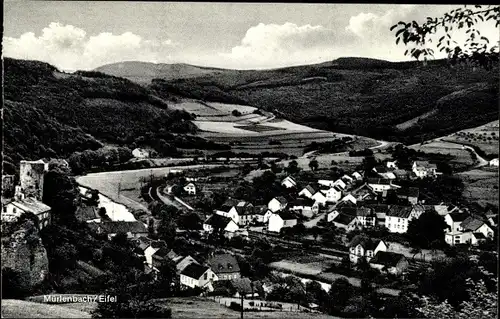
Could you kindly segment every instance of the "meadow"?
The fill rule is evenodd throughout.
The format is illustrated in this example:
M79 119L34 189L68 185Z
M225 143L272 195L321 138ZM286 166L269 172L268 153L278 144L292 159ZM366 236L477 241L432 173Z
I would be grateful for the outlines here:
M499 121L497 120L478 127L473 128L460 131L449 135L443 138L447 140L457 143L461 143L475 147L479 148L486 156L491 157L498 157L499 151Z
M488 204L498 205L499 197L498 189L499 185L499 174L497 168L484 167L486 168L476 169L460 173L458 175L462 180L465 187L463 193L464 198L472 202L476 202L482 205Z

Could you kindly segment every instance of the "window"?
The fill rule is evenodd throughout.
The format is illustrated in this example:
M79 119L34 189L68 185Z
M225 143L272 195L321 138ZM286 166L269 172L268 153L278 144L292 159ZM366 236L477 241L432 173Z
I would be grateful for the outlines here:
M3 208L3 212L6 213L7 212L7 208L5 205Z
M204 280L207 280L207 276L208 276L206 272L204 275Z

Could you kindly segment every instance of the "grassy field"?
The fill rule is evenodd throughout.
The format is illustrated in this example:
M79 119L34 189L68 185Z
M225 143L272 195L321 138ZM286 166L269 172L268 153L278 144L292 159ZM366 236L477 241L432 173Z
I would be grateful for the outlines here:
M484 168L480 169L476 169L469 171L463 172L458 175L463 181L465 188L463 194L464 197L470 201L477 202L482 205L489 203L494 205L498 205L499 197L498 191L499 181L499 174L497 168Z
M172 309L172 318L181 319L189 319L193 318L200 319L205 318L209 319L230 318L240 318L240 312L232 310L209 298L195 297L188 297L186 298L171 298L157 301L157 305L164 305ZM301 318L308 319L316 319L339 318L322 314L301 312L277 312L248 312L244 313L244 318L270 318L297 319Z
M462 146L457 144L452 143L448 143L444 141L434 141L421 145L417 144L410 146L410 148L427 153L435 153L454 156L454 159L450 161L451 164L468 165L473 165L474 161L471 156L468 150L462 148Z
M485 154L493 156L498 156L499 152L499 121L497 120L478 127L464 130L448 135L444 139L456 142L470 145L475 146L482 150Z
M71 308L66 305L52 305L20 300L6 299L2 299L2 303L1 312L2 318L91 318L90 313Z
M272 268L279 269L287 270L295 272L300 272L304 274L313 275L317 275L323 272L329 268L334 264L337 264L337 262L330 258L313 255L301 255L294 257L290 258L271 263L270 265Z
M126 206L131 209L144 209L143 205L134 200L139 198L141 184L140 179L143 178L148 178L152 176L158 177L165 176L173 167L164 167L162 168L157 168L119 171L88 174L84 176L77 177L77 181L80 185L98 190L104 195L117 202ZM218 165L195 165L191 166L184 166L176 167L176 169L195 169L205 167L213 167ZM128 189L119 196L118 195L118 189Z

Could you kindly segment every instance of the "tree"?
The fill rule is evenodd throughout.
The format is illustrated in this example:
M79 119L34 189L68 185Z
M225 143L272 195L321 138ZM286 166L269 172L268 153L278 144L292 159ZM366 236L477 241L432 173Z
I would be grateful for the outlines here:
M407 235L411 242L412 246L424 248L431 248L431 243L435 249L445 245L444 240L444 231L448 226L444 220L444 218L434 211L425 211L419 218L411 220L408 226Z
M179 227L183 229L193 230L197 230L201 229L202 223L202 222L198 214L194 212L189 212L189 213L182 215L179 219Z
M44 180L43 195L43 202L51 207L53 222L66 225L71 225L76 223L76 219L75 215L77 199L79 195L78 185L73 177L68 175L68 173L58 168L49 170L45 176Z
M300 168L298 166L298 162L295 160L291 160L288 165L285 169L286 172L290 174L294 174L299 172L300 170Z
M230 113L234 116L238 116L237 117L242 115L241 112L235 109L236 110L234 110Z
M28 274L19 271L8 267L2 269L1 275L1 279L2 299L22 299L30 295L30 287Z
M347 306L349 300L355 293L353 286L349 283L347 279L343 278L339 278L333 282L329 291L329 306L328 313L333 314L337 313L343 310L345 306Z
M311 159L309 163L309 167L310 167L312 171L314 171L318 169L319 165L318 161L315 159Z
M173 210L169 210L165 209L160 212L159 217L160 220L157 229L157 233L160 239L164 240L169 246L173 244L175 239L176 233L176 228L175 217L172 213ZM171 207L170 205L165 207Z
M487 5L489 6L475 5L474 7L465 5L464 8L457 8L446 13L440 17L427 17L427 21L421 24L416 21L408 22L401 21L391 27L390 30L395 31L396 43L402 42L405 46L411 44L415 47L405 51L405 55L408 55L418 60L422 56L425 62L429 57L434 57L434 51L426 46L438 37L437 47L440 48L440 52L444 51L452 63L463 62L468 62L488 68L498 61L499 48L497 44L490 46L490 40L486 37L481 35L477 27L478 24L491 20L495 23L495 27L500 26L500 6ZM451 32L455 29L462 29L467 28L466 34L468 37L465 42L459 45L451 36ZM498 39L491 39L497 42Z
M486 287L484 281L480 280L476 282L469 278L467 280L467 291L469 296L469 300L462 301L459 311L446 301L438 302L434 299L428 297L424 297L423 300L424 305L416 309L427 318L460 319L480 318L489 319L497 318L498 314L498 293L497 288L490 292ZM497 280L494 278L495 284L497 284Z

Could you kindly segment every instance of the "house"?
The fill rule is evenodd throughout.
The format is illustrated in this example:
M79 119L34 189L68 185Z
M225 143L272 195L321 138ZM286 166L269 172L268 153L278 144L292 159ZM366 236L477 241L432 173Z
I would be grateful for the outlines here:
M389 169L394 169L394 170L398 169L397 162L398 161L387 161L386 163L386 167Z
M186 267L192 263L200 264L194 259L194 258L188 255L188 256L183 257L176 261L176 270L179 275Z
M351 190L351 194L356 201L364 201L370 199L376 199L378 195L367 183L365 183L356 189L352 191Z
M297 183L293 177L289 176L288 176L282 180L281 185L288 189L289 188L293 188L297 186Z
M297 198L297 199L293 201L290 205L290 211L297 211L301 213L304 217L311 217L319 213L319 203L314 201L314 200L307 198Z
M159 248L152 256L152 269L157 270L161 269L161 266L165 264L165 262L169 260L172 261L179 256L171 249L169 250L166 245L162 247Z
M392 180L383 178L368 178L367 183L370 188L375 192L382 193L389 190L393 189L400 188L400 186L392 184Z
M331 202L335 203L339 201L341 199L342 195L342 190L341 188L337 186L334 186L327 189L320 190L325 196L327 202Z
M338 179L330 186L337 186L341 188L341 189L345 189L347 186L347 185L342 179Z
M139 148L137 148L132 151L132 155L133 157L141 159L150 157L149 156L149 152L147 150Z
M119 233L125 233L128 238L137 238L148 235L148 231L145 224L140 221L103 221L99 223L92 222L87 224L91 225L94 224L94 228L96 229L97 233L102 233L107 234L109 240Z
M159 250L163 247L167 247L165 241L158 241L148 240L150 241L148 246L143 250L145 259L146 260L146 264L151 268L153 267L153 255ZM139 239L140 241L140 245L138 245L144 247L147 243L147 240L143 239L148 237L146 237L140 237Z
M266 206L255 207L255 221L259 223L267 223L269 219L269 218L273 212Z
M398 190L397 195L398 199L406 200L415 206L418 202L419 194L419 189L415 187L410 187L408 188L402 188Z
M42 229L51 223L51 207L32 197L28 197L23 199L17 199L9 201L3 202L2 208L1 217L2 222L13 222L17 221L20 216L26 213L31 213L35 215L38 219L39 223L39 228Z
M288 212L284 211L280 211L280 212L273 213L269 218L268 223L268 231L275 232L280 232L282 228L292 227L296 225L297 225L297 218L292 214Z
M306 197L308 198L312 198L313 195L319 191L311 185L309 184L301 190L298 194L300 196Z
M230 254L215 254L208 257L207 264L217 276L218 280L230 280L237 279L241 277L239 264L234 256Z
M189 183L183 187L183 189L187 194L192 195L196 195L196 187L194 183L191 182Z
M378 165L374 167L373 170L375 172L380 176L385 179L396 179L396 175L391 171L386 168L386 167L382 165Z
M268 203L268 208L273 212L275 212L280 211L285 209L287 205L287 201L283 196L279 196L274 198Z
M419 218L423 211L423 207L416 206L412 206L392 205L386 215L386 221L385 225L389 230L390 232L401 233L406 233L409 223L412 219Z
M347 214L341 213L335 211L330 215L329 213L328 217L330 220L336 227L345 229L348 232L354 230L356 227L356 216Z
M494 158L496 159L491 159L493 160L489 161L489 166L493 166L498 167L499 165L499 160L498 158Z
M460 227L451 230L445 233L445 242L450 245L461 244L468 244L477 245L481 241L483 241L489 238L493 237L493 230L487 224L487 223L480 218L475 216L468 216L465 220L460 223Z
M210 233L214 231L214 229L218 229L227 232L231 233L237 231L239 228L237 224L235 223L233 219L218 214L214 214L209 217L205 221L203 225L203 230L208 233Z
M391 172L395 175L395 176L397 180L408 180L410 177L410 172L406 170L402 169L397 169Z
M350 202L354 204L358 203L357 202L357 199L351 194L346 195L344 198L342 198L341 202Z
M368 205L374 212L376 216L376 225L383 226L385 226L387 213L389 210L389 205L385 204L377 204L379 203L375 204Z
M361 258L365 258L369 262L378 252L383 251L387 251L387 244L382 240L369 238L365 236L360 235L356 235L351 241L348 245L349 249L349 258L352 263L357 263Z
M436 164L432 164L427 161L414 161L412 168L413 173L419 178L431 177L435 177L437 174L437 168Z
M341 178L341 180L345 182L346 184L350 184L353 183L354 179L347 175L343 175Z
M359 181L363 179L363 177L359 172L356 172L352 173L352 176L354 179Z
M469 217L469 215L465 213L456 212L452 212L444 216L444 219L448 226L449 227L448 231L451 232L460 232L461 226L460 226L463 221Z
M373 258L369 262L371 267L383 271L396 275L399 275L405 272L409 268L409 263L405 256L401 254L392 252L382 251L378 251Z
M324 206L327 200L326 196L320 191L318 191L310 198L319 204Z
M362 227L373 227L377 225L377 216L373 210L374 209L372 209L368 207L357 207L356 210L357 224Z
M219 215L233 219L236 224L239 225L241 224L240 217L243 215L250 215L250 217L245 217L245 223L249 222L253 217L253 204L245 201L240 201L233 199L227 199L220 209L215 210L215 214Z
M192 288L199 287L208 289L209 291L213 291L212 283L218 280L217 275L208 267L196 263L192 263L187 266L184 269L180 274L180 283L182 286Z

